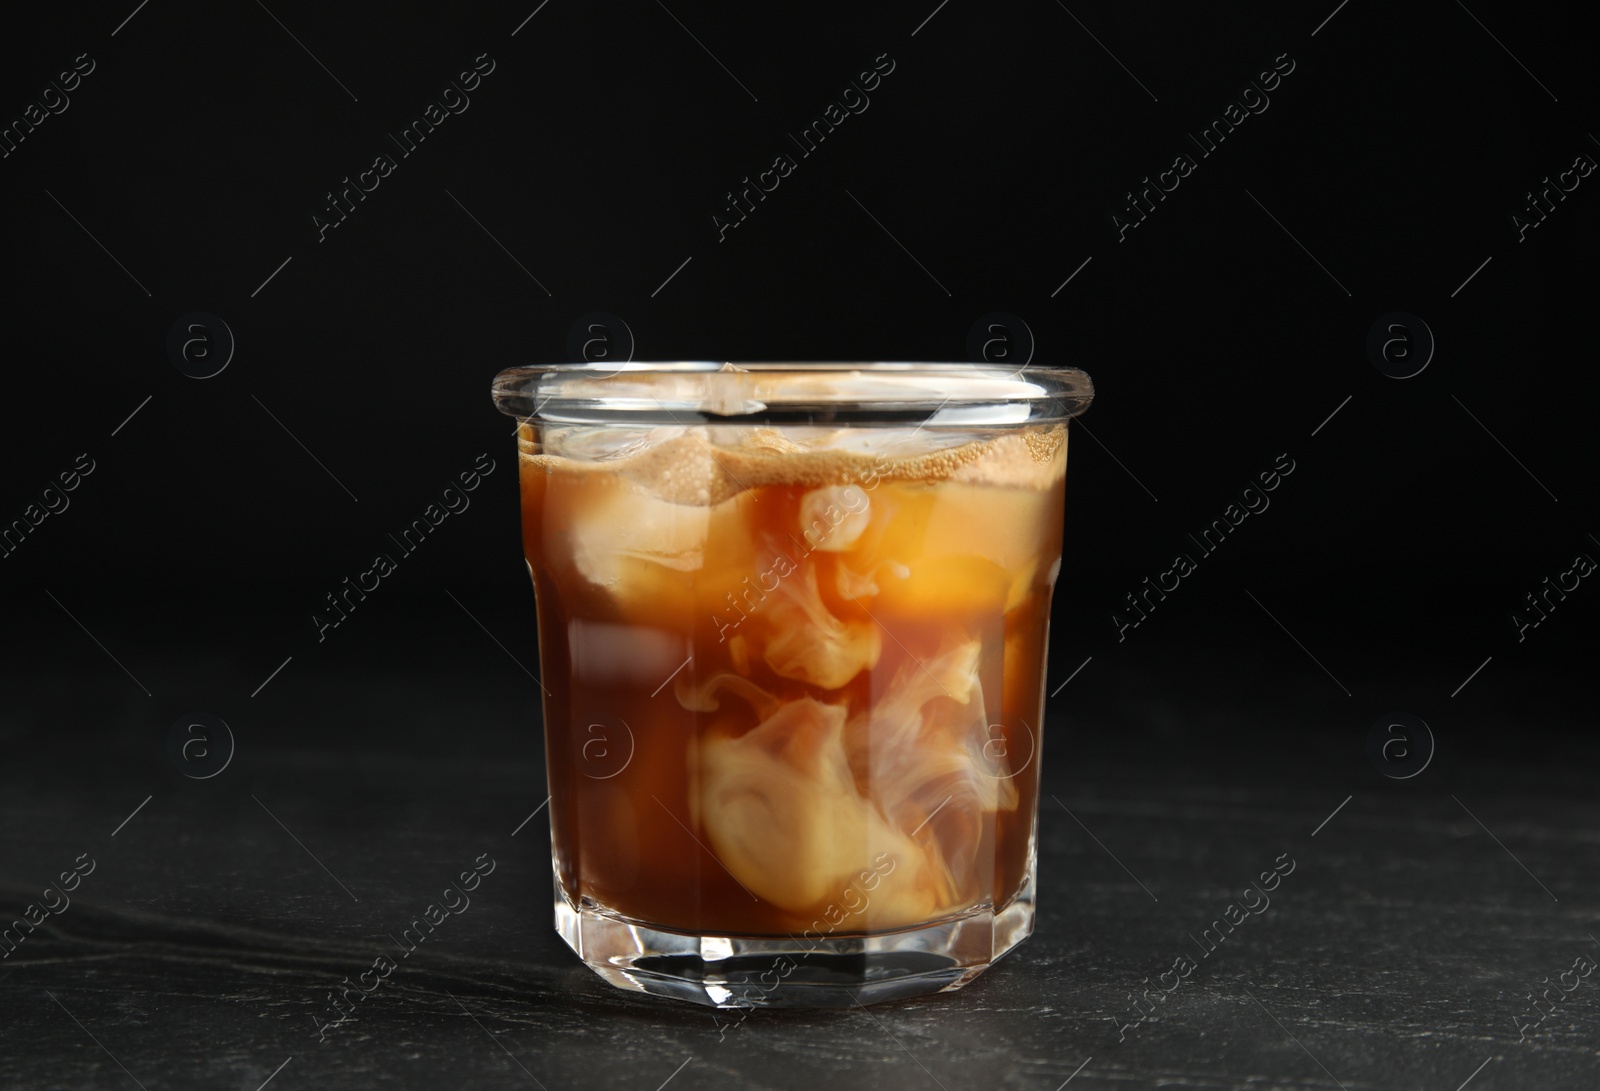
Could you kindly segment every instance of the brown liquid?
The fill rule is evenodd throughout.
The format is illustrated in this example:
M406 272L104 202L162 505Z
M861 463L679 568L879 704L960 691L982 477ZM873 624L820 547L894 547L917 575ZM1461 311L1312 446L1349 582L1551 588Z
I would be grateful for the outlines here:
M554 861L565 894L652 926L692 933L833 936L907 927L1014 898L1032 867L1049 601L1060 558L1065 428L1019 429L932 451L923 435L878 456L807 447L814 435L770 429L666 429L642 449L593 462L561 456L562 437L524 423L520 438L525 548L537 593Z

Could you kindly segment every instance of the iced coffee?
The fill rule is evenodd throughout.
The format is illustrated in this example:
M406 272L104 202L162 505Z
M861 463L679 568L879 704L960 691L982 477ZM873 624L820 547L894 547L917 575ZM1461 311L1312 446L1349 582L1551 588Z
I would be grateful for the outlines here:
M639 404L642 417L563 421L560 413L524 417L518 433L525 552L536 592L558 925L583 957L617 983L717 1003L775 1003L779 987L816 997L831 984L866 996L873 976L900 980L896 995L959 985L1031 931L1035 828L1050 598L1061 568L1067 425L1058 388L1049 411L993 424L995 394L1029 382L971 368L989 391L980 411L860 422L812 408L798 421L771 406L817 378L725 369L696 376L700 411L692 412L677 374L656 406L626 395L639 376L592 380L584 405L610 381L614 404ZM778 956L790 967L767 996L735 985ZM689 986L655 988L674 975Z

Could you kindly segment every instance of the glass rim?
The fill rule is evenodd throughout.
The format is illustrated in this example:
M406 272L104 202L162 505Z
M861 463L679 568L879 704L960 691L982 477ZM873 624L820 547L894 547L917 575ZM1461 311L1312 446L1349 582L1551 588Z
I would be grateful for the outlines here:
M915 421L934 426L1008 425L1062 421L1083 413L1094 399L1093 383L1085 372L1073 367L960 362L800 361L718 362L712 361L629 361L618 366L605 363L566 363L512 367L494 376L492 397L499 411L523 420L557 424L830 422L867 424Z

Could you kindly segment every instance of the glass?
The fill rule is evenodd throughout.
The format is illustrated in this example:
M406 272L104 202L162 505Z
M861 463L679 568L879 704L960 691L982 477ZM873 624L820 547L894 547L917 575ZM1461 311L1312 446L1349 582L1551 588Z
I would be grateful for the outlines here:
M496 406L517 419L524 546L536 596L558 931L584 962L615 986L725 1007L852 1005L962 987L1033 931L1036 824L1050 599L1060 569L1068 419L1088 407L1093 386L1081 370L952 364L629 364L618 370L576 364L508 369L494 380Z

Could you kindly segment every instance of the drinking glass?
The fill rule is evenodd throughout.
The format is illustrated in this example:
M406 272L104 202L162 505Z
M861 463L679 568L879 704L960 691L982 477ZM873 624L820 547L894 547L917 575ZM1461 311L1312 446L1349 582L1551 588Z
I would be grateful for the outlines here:
M520 367L499 373L492 388L498 408L517 419L524 548L536 595L557 931L586 964L615 986L725 1007L846 1006L961 987L1028 936L1034 925L1036 827L1050 602L1061 567L1068 420L1092 401L1090 378L1078 369L957 364L680 362Z

